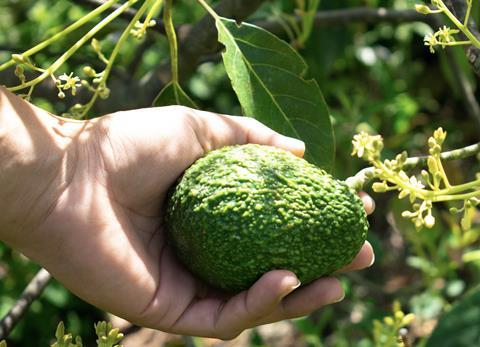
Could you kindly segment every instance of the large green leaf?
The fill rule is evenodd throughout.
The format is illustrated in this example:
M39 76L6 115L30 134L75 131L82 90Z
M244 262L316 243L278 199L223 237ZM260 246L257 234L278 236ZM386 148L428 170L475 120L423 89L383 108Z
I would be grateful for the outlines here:
M465 347L480 346L480 287L478 287L466 295L454 305L452 309L441 318L426 345L426 347L435 347L439 346L446 347Z
M183 90L178 83L171 82L163 88L155 99L153 106L161 107L162 106L177 105L186 106L192 108L197 108L197 106Z
M254 117L282 134L302 139L306 144L306 159L327 170L332 170L334 156L334 138L327 107L317 83L313 80L307 80L303 78L307 65L298 53L289 45L264 29L246 23L239 25L234 21L226 18L219 18L216 22L219 35L219 40L225 47L223 58L226 69L246 116Z

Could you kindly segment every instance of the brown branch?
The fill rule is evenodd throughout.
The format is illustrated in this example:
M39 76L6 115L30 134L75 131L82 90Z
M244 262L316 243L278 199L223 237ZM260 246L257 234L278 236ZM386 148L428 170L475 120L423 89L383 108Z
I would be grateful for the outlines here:
M378 8L359 7L355 8L321 11L316 14L314 21L314 27L337 26L341 26L355 23L376 24L384 22L394 23L395 24L413 22L424 22L431 25L435 16L426 16L417 12L414 10L396 10L384 8ZM264 20L255 22L256 25L260 26L273 33L279 33L283 31L282 25L277 21L268 21ZM297 17L297 22L300 23L301 18Z
M51 275L46 270L42 268L29 283L23 292L21 296L7 314L0 321L0 341L6 338L26 312L33 301L39 297L51 278Z

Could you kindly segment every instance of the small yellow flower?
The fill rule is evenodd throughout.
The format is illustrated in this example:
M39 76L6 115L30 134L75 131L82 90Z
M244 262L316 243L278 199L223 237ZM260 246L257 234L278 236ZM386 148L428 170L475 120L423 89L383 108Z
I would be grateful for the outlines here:
M70 89L73 96L76 94L77 88L81 86L81 81L79 77L73 75L73 73L68 74L70 75L64 74L59 77L59 81L60 81L58 85L59 88L65 91Z

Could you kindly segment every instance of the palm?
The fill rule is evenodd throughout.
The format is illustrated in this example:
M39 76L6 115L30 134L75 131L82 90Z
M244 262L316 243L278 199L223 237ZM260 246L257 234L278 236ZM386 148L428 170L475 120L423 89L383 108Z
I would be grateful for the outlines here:
M184 108L141 110L112 117L105 117L93 123L86 136L79 138L75 169L72 180L45 222L46 231L58 246L54 255L39 255L37 259L71 290L90 303L139 324L172 332L203 336L233 337L244 329L255 325L306 314L334 300L340 291L338 280L331 278L321 279L288 295L294 288L297 281L294 275L287 271L273 271L265 275L249 290L233 296L208 291L178 262L167 245L162 224L163 205L168 189L188 166L208 150L230 144L252 142L279 146L295 151L285 138L250 120L192 111ZM370 246L366 245L350 268L361 268L369 265L373 256ZM70 259L67 264L57 259Z

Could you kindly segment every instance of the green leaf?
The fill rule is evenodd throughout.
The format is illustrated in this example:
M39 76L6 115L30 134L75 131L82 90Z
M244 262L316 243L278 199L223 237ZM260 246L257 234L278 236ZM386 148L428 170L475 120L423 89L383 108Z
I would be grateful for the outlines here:
M226 48L223 54L223 58L226 69L246 116L254 117L268 126L285 135L299 138L306 143L306 159L323 168L330 171L333 165L334 155L334 138L327 107L317 83L313 80L305 80L303 76L307 69L307 65L296 51L289 45L264 29L245 23L238 25L235 21L220 17L216 21L220 41Z
M183 90L179 84L175 82L171 82L163 88L155 99L153 105L157 107L175 105L179 105L186 106L192 108L198 108L197 106Z
M434 347L438 346L447 347L463 347L480 346L480 287L477 287L466 295L454 305L452 309L443 316L438 323L431 336L427 342L426 347Z

